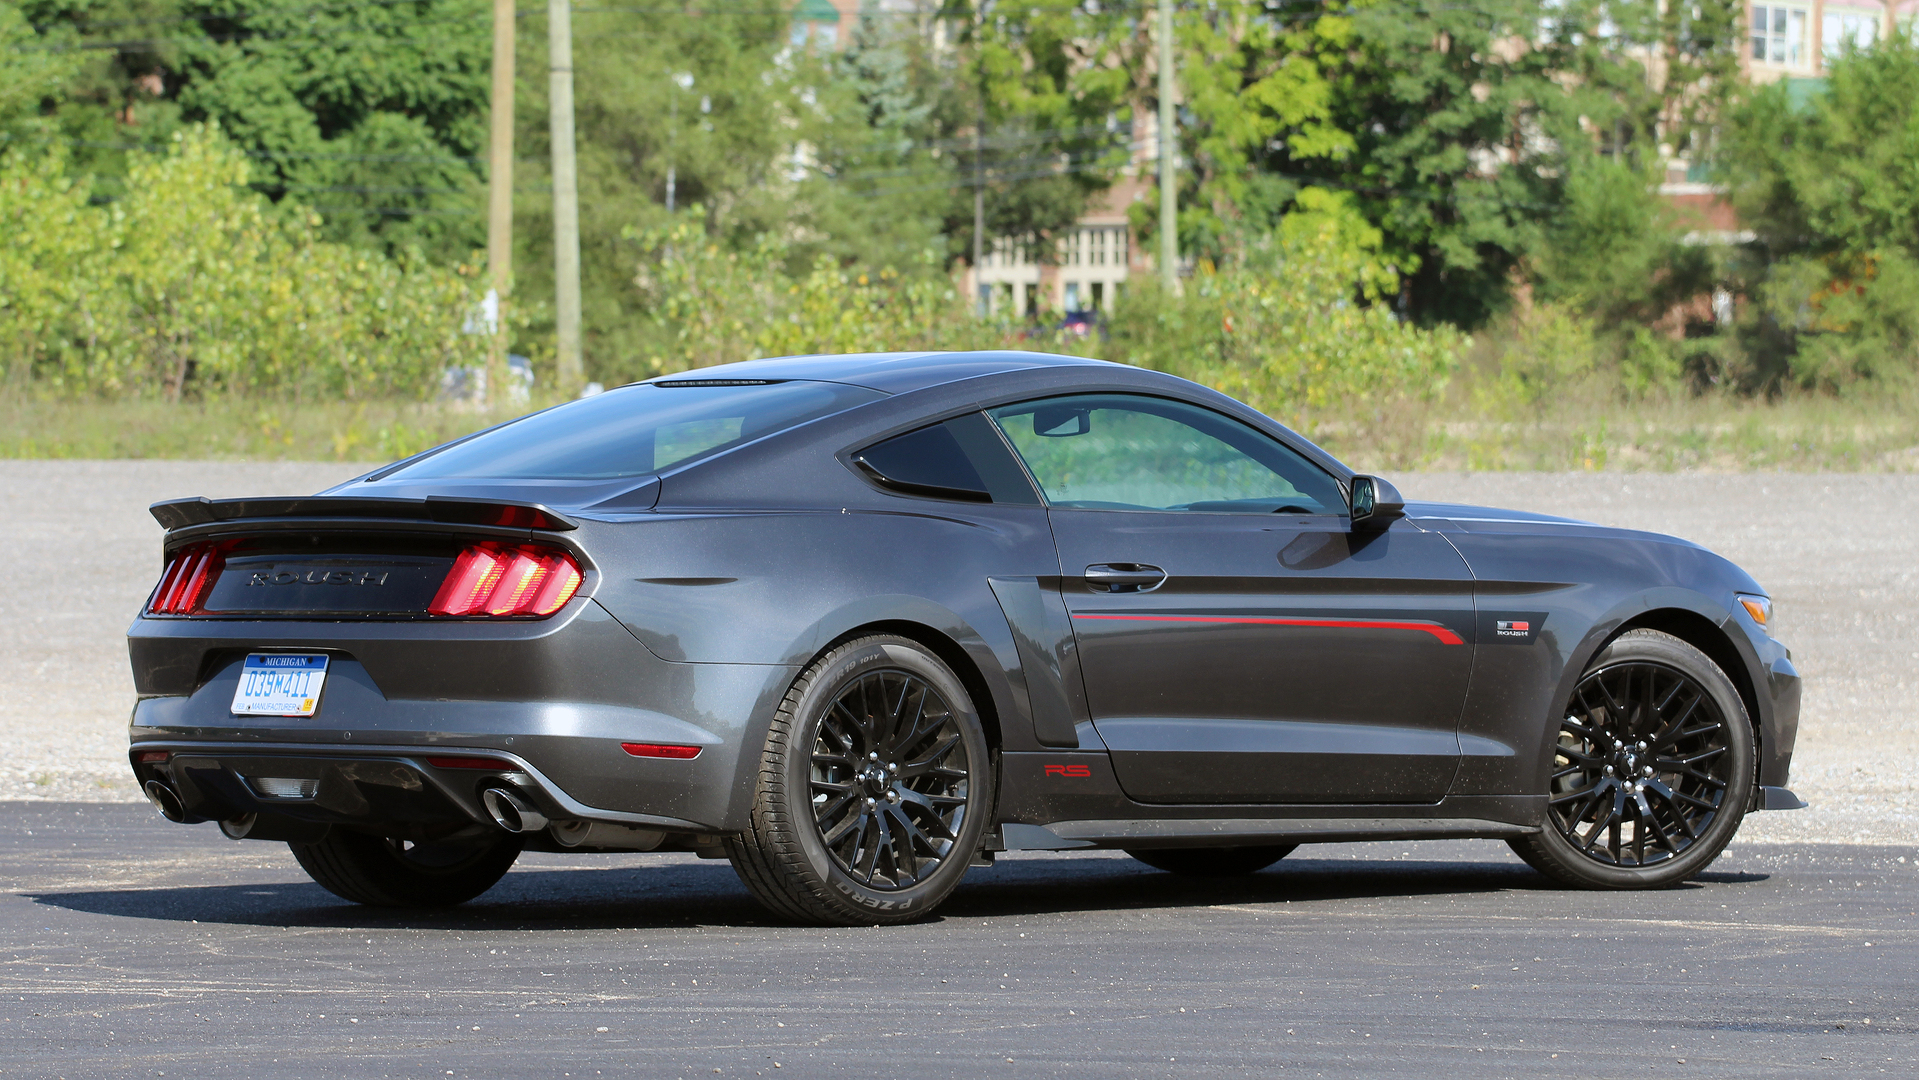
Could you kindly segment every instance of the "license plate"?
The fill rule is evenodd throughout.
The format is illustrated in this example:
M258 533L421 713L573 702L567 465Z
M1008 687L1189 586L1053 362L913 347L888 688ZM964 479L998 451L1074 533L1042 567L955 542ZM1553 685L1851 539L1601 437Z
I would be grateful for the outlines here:
M316 711L327 671L328 657L323 654L249 654L245 661L231 707L232 714L298 717L311 717Z

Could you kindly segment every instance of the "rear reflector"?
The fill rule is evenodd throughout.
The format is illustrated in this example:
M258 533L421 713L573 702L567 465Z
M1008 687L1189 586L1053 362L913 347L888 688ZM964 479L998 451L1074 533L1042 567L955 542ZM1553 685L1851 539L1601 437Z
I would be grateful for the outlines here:
M180 549L171 556L149 602L146 613L158 615L186 615L196 612L224 564L224 544L202 543Z
M698 756L702 748L696 745L681 745L638 743L622 743L622 748L632 756L646 758L691 759Z
M170 756L169 752L163 751L149 751L138 753L136 761L143 764L164 763Z
M494 758L471 756L442 756L427 758L428 763L435 768L453 769L489 770L503 772L519 772L524 771L520 765Z
M460 554L428 609L430 614L441 616L544 617L555 613L571 599L583 581L581 570L570 554L557 549L534 545L514 545L489 542L468 546Z

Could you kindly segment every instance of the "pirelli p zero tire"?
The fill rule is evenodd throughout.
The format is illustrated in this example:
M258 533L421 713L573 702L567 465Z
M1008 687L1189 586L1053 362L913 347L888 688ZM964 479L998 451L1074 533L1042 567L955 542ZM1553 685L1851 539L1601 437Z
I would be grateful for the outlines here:
M1245 876L1262 870L1290 854L1297 845L1287 844L1270 846L1125 850L1128 855L1156 869L1184 876L1210 878Z
M880 634L845 642L814 662L794 682L774 717L762 754L748 830L726 842L736 873L761 903L780 916L804 923L838 925L901 923L924 917L952 892L977 853L993 800L993 775L988 746L971 697L954 673L932 652L910 639Z
M522 840L516 836L487 834L421 843L406 842L334 828L318 844L289 843L293 856L316 883L344 899L374 907L437 908L459 905L487 891L507 873L522 850Z
M1637 889L1673 886L1699 873L1719 855L1737 830L1756 784L1754 726L1733 683L1705 654L1678 638L1648 629L1621 634L1595 657L1576 688L1559 725L1550 777L1546 820L1540 833L1508 841L1525 862L1559 883L1580 888Z

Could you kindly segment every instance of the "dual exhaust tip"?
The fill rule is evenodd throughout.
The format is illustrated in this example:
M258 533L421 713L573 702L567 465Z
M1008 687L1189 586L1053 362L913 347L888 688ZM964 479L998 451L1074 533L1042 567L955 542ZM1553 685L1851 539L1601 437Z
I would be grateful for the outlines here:
M180 796L167 784L158 780L150 780L143 787L144 793L161 815L169 821L177 823L186 823L189 819Z
M591 846L635 850L653 850L664 840L664 833L615 823L575 821L553 823L522 796L504 787L495 786L484 789L481 797L488 814L501 829L512 834L528 834L550 829L555 840L565 847ZM161 780L150 780L142 787L145 795L163 817L174 823L187 823L190 818L178 793ZM247 815L221 824L222 831L235 840L268 830L256 828L257 815Z
M511 834L530 834L546 830L559 845L568 848L586 847L636 851L655 850L665 839L665 832L610 822L572 820L552 822L521 795L507 788L496 786L484 789L481 798L486 810L498 826Z
M549 819L523 797L504 787L493 786L483 790L481 798L488 813L498 826L507 832L516 834L540 832L549 826Z

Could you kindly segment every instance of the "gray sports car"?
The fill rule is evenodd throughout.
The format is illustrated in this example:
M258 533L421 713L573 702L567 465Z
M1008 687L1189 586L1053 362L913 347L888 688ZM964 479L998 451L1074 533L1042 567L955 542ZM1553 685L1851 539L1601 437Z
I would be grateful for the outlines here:
M1004 352L783 357L660 377L498 425L309 497L159 502L165 570L128 636L139 695L131 720L131 766L158 810L176 822L214 821L232 838L283 841L317 882L350 901L399 907L458 904L493 886L521 852L687 851L730 860L753 895L782 917L825 924L918 919L1000 850L1118 848L1161 870L1199 876L1252 873L1309 842L1497 836L1556 881L1599 889L1671 886L1708 866L1750 810L1801 806L1786 788L1801 686L1760 585L1729 561L1686 541L1528 513L1411 502L1247 406L1174 376L1078 358Z

